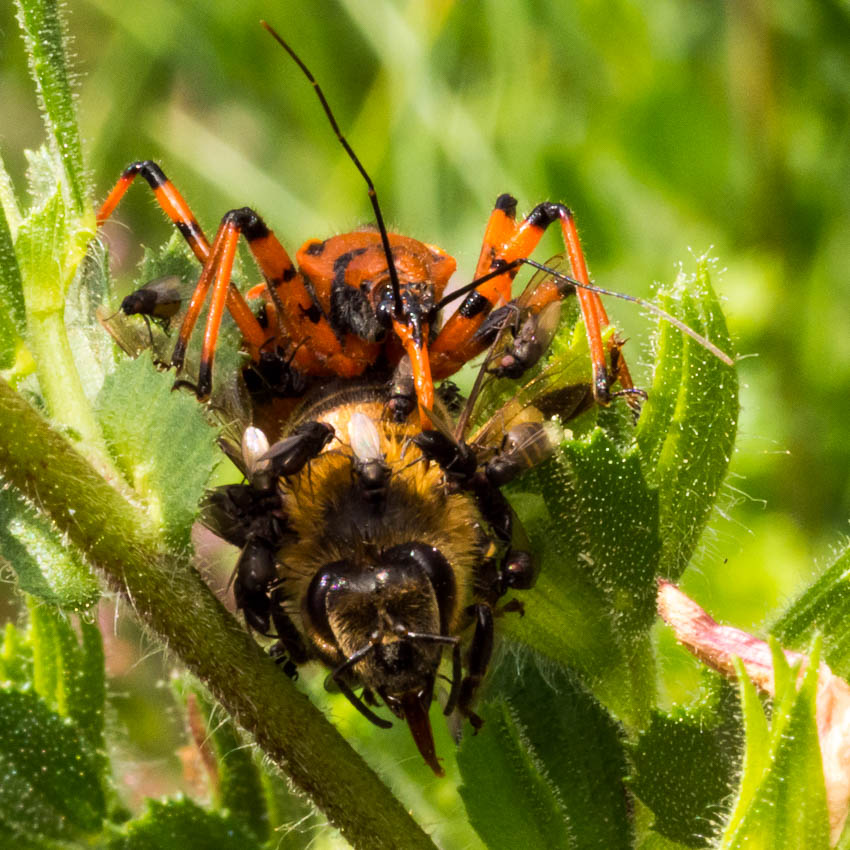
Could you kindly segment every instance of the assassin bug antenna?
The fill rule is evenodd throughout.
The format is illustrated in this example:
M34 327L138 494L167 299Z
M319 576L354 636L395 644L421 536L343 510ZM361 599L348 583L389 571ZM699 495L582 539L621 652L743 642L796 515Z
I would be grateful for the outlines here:
M394 300L396 319L402 319L402 301L399 281L389 241L388 234L378 200L374 184L366 170L340 129L329 104L319 84L307 66L290 46L274 29L267 21L259 21L263 27L290 56L299 67L312 85L325 113L338 140L367 183L369 198L374 211L383 247L387 260Z
M728 366L734 366L734 360L706 337L700 334L662 308L651 302L642 298L584 283L529 258L521 257L479 277L446 295L436 306L437 311L441 310L448 304L478 287L482 283L523 265L528 265L549 275L559 283L634 303L652 312L692 339Z

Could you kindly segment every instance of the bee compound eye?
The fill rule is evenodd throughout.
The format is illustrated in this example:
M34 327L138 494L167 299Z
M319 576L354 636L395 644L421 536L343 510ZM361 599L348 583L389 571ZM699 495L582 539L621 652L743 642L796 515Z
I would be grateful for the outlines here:
M454 572L451 565L439 549L418 541L399 545L385 551L382 556L382 562L392 565L398 571L411 570L418 575L424 576L433 588L439 609L441 630L445 630L449 613L453 608L456 597L456 584Z
M343 589L347 583L345 574L350 569L350 565L344 561L338 561L326 565L316 573L311 581L303 601L303 612L305 616L323 639L334 646L337 642L329 621L328 610L328 593L338 592Z

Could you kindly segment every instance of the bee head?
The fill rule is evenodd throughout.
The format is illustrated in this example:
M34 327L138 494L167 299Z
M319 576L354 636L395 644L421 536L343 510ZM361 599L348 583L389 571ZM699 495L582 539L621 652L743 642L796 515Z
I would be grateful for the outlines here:
M378 718L353 693L347 683L359 684L379 695L393 713L407 721L420 752L435 772L441 775L442 769L437 761L428 714L436 676L444 647L458 639L446 636L447 622L454 605L456 590L453 572L447 560L435 547L413 541L375 553L364 562L359 559L337 561L327 565L314 576L305 600L305 613L311 624L328 645L334 646L343 660L330 676L360 711L375 722Z

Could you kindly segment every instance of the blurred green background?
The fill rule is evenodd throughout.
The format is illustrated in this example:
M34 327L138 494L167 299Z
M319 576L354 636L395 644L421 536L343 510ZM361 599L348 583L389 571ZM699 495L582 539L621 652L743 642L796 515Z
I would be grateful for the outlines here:
M94 194L102 199L126 163L143 157L157 160L181 190L209 233L230 207L256 207L292 251L309 237L324 237L372 220L363 183L333 137L310 87L257 22L265 17L296 47L322 84L344 131L376 182L385 214L394 229L439 245L456 256L464 279L473 270L487 217L497 194L510 191L525 212L540 200L563 200L576 212L592 274L601 286L643 296L706 252L717 258L716 286L722 292L741 361L742 415L738 447L723 504L685 585L717 618L757 631L820 569L847 535L850 512L850 154L850 6L831 0L639 3L437 0L342 2L259 0L215 4L189 0L69 0L66 8L76 68L80 118ZM0 4L0 148L14 178L25 170L23 149L41 144L42 130L10 2ZM149 192L140 185L124 201L110 235L119 273L130 274L144 244L157 245L171 233ZM639 385L650 383L645 370L653 321L633 306L609 301L610 311L630 339L627 352ZM538 253L541 260L560 249L553 233ZM668 698L686 699L687 682L669 687Z

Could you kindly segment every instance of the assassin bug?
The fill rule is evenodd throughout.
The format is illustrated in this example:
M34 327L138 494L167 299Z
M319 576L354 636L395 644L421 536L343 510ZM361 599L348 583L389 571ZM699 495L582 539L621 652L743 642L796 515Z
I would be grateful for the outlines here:
M601 331L610 324L597 290L591 285L572 212L561 203L540 203L522 221L516 221L516 200L506 193L498 198L488 223L474 279L455 313L437 330L439 311L458 295L442 296L456 265L453 258L437 247L387 231L371 179L339 129L323 93L307 67L280 36L263 23L310 80L337 137L366 181L378 231L359 231L307 242L296 254L296 264L258 214L246 206L226 213L211 245L182 196L153 161L135 162L126 169L98 211L99 224L110 216L134 179L141 174L204 268L181 325L171 362L179 370L184 364L187 347L205 301L212 289L196 387L199 399L209 398L216 344L223 313L227 308L238 326L249 354L261 372L276 369L314 378L361 376L382 359L410 376L404 392L399 395L400 419L417 403L422 427L432 428L428 414L434 403L434 381L449 377L488 346L485 323L494 308L511 304L511 283L543 235L550 224L560 225L573 277L551 276L525 307L532 320L550 304L575 291L582 312L591 355L593 396L598 403L608 404L615 380L629 394L634 388L625 360L620 356L615 374L609 373ZM230 279L239 237L244 237L264 276L265 322L260 321Z
M367 719L384 728L389 723L373 710L380 700L409 726L424 760L440 774L428 713L443 652L451 651L452 675L444 712L458 711L478 727L472 701L492 655L495 615L520 606L499 604L506 592L532 587L537 571L529 546L500 487L547 458L560 438L559 428L545 422L537 401L571 396L565 419L593 403L609 404L615 382L629 395L637 394L617 340L602 341L608 318L589 277L571 212L561 203L542 203L517 222L515 198L501 194L490 217L474 280L453 295L443 294L456 262L439 248L386 230L373 183L341 132L320 87L298 56L267 24L263 24L310 80L338 139L366 181L378 228L307 241L293 261L259 216L247 207L227 212L210 244L181 195L154 162L137 162L126 169L100 209L98 222L107 220L136 176L142 175L203 266L173 350L172 365L183 368L191 336L207 296L211 296L195 389L200 400L211 396L214 350L225 309L239 327L250 361L243 378L256 395L238 444L227 448L246 481L211 491L203 507L203 522L241 550L233 581L237 602L253 630L279 638L275 650L290 672L309 659L321 660L330 671L328 679ZM593 371L586 385L566 388L548 366L470 435L484 387L501 376L517 378L544 357L558 323L561 300L576 294L588 338ZM245 238L266 282L250 292L265 302L257 315L230 279L240 235ZM486 350L487 356L469 398L454 415L434 386ZM571 275L528 258L547 227L557 222L562 232ZM256 426L261 390L277 402L270 436ZM512 280L524 263L540 270L519 298L511 299ZM439 313L454 298L462 299L457 312L440 327ZM728 357L672 317L668 318L720 356ZM464 653L460 641L472 632Z

